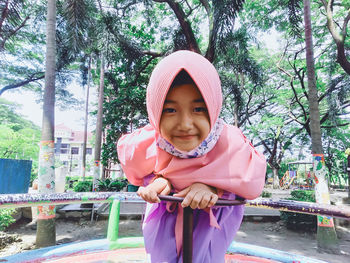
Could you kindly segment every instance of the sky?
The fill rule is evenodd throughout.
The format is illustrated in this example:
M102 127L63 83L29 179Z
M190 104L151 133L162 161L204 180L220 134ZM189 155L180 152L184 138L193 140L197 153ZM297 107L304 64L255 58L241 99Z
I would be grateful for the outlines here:
M29 91L25 91L20 88L13 91L5 91L1 97L9 101L17 103L21 105L16 111L26 119L31 121L40 127L42 126L42 119L43 115L42 108L42 103L35 102L38 98L36 94ZM55 112L55 125L63 123L68 127L74 130L79 131L84 131L85 105L85 99L86 93L84 93L83 89L73 82L67 89L73 93L75 98L81 101L84 101L84 106L77 110L69 108L61 110L56 107ZM97 101L96 87L92 86L90 87L89 104L89 111L95 108L91 105L91 101ZM88 116L88 130L91 131L95 129L95 121L92 116Z

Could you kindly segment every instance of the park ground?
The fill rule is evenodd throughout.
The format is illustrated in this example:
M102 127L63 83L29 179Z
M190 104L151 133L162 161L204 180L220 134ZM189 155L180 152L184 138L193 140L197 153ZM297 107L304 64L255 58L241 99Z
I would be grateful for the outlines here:
M235 239L235 241L256 245L282 250L287 252L306 256L326 261L332 263L341 263L348 262L350 255L350 222L342 221L337 221L337 232L341 254L337 255L317 252L316 232L292 231L287 229L283 221L270 217L247 217L242 224ZM101 218L92 222L90 220L90 216L85 217L62 218L56 219L57 244L62 244L78 241L105 238L107 229L107 220ZM6 256L29 250L35 248L35 239L36 231L30 223L30 219L23 218L13 225L5 232L0 232L0 241L6 237L8 242L6 246L0 249L0 258ZM141 220L139 217L129 218L120 221L119 236L138 236L142 235L141 226ZM284 193L280 191L274 192L272 198L279 198L283 197ZM333 193L334 198L341 197L345 193Z

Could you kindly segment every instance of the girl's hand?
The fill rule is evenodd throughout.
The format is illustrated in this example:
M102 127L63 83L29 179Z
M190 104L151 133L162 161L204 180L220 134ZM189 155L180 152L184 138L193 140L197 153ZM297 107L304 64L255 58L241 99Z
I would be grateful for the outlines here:
M171 189L171 185L169 181L166 178L162 177L158 177L151 183L145 187L140 186L137 192L137 193L141 198L147 202L154 203L159 203L160 201L159 197L158 196L159 194L163 195L167 195L170 193Z
M173 195L175 196L184 197L184 199L182 203L181 204L182 207L185 207L189 206L193 209L199 208L200 209L204 209L208 207L212 207L217 202L218 198L216 188L207 185L202 183L195 183L190 186L184 189L178 193Z

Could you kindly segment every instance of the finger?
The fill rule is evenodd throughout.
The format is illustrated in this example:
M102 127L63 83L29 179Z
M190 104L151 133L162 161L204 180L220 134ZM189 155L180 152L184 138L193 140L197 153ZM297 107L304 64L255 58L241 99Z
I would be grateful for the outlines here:
M196 192L192 199L191 204L190 202L190 206L192 209L196 209L199 208L199 205L203 197L203 192L199 191L201 192Z
M213 194L209 193L205 193L202 197L200 202L198 206L198 208L202 209L207 208L210 201L212 197L210 196Z
M161 201L160 200L158 197L156 192L151 190L144 187L140 188L142 189L139 188L138 194L139 194L141 198L147 202L153 203L157 203Z
M169 194L171 190L169 186L167 186L158 194L163 195L168 195Z
M191 186L188 187L179 192L173 195L176 196L181 197L185 197L191 189Z
M149 200L153 203L159 203L160 201L159 197L158 196L156 191L149 191L148 196L149 196Z
M140 186L137 192L137 193L140 197L143 191L144 191L145 187L141 186Z
M186 194L184 199L181 204L182 207L186 207L190 205L191 204L194 197L196 193L196 192L192 190L193 191L190 191Z
M215 205L218 200L218 195L216 194L212 194L210 201L208 205L208 207L211 207Z

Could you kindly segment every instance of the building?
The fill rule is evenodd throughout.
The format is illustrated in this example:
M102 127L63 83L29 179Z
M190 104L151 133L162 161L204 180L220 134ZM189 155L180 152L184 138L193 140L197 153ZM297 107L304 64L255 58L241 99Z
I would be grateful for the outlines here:
M59 162L61 164L66 167L69 175L81 175L82 173L83 145L84 141L84 131L75 131L68 127L63 124L55 125L55 163ZM92 165L94 156L93 153L93 148L91 142L92 137L92 133L88 132L87 136L86 157L86 174L89 175L92 173Z

